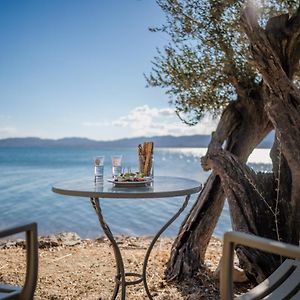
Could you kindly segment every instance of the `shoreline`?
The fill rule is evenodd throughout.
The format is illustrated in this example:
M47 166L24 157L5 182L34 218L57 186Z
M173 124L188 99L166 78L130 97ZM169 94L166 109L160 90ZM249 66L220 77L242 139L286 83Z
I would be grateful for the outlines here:
M89 238L81 237L77 232L69 231L63 231L61 232L55 232L48 235L38 235L39 248L49 247L64 246L62 245L69 246L79 244L80 242L89 241L108 240L105 234L100 235L97 237L87 237ZM7 238L0 238L0 250L7 246L7 248L14 246L25 246L25 237L24 233L20 233L14 235ZM114 234L114 238L117 240L124 239L131 239L152 240L155 235L144 235L118 234ZM167 236L162 235L159 239L166 240L170 240L174 241L177 236L171 236L165 235ZM219 236L212 235L212 239L218 241L222 244L222 240ZM18 237L22 235L24 237Z

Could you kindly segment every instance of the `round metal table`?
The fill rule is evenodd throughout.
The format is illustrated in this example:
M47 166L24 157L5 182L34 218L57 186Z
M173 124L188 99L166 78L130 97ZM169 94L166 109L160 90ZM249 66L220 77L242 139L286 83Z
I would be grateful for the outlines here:
M145 290L150 300L153 299L149 290L147 282L147 265L150 254L155 243L159 237L175 220L182 212L187 205L191 195L201 190L201 184L194 180L182 178L166 177L155 177L152 183L146 186L130 187L122 187L116 186L105 179L103 181L85 180L78 180L59 182L52 187L52 191L59 194L71 196L85 197L89 198L99 220L101 226L105 234L111 242L114 252L117 271L115 281L115 287L111 299L116 299L121 285L121 299L125 300L126 296L126 286L133 285L143 282ZM160 229L151 242L146 252L143 264L142 274L125 272L123 260L119 247L109 227L105 221L101 209L99 198L108 198L113 200L117 198L127 198L131 199L144 198L156 198L175 197L184 195L185 199L182 205L175 215ZM135 280L126 280L126 277L135 277Z

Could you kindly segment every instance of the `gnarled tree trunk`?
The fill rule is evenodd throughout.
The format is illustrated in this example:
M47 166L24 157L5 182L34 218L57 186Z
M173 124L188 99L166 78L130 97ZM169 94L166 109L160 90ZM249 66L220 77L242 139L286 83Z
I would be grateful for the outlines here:
M223 206L225 195L228 199L232 223L234 229L296 244L299 244L300 213L300 95L298 90L292 82L293 76L299 65L300 51L300 9L290 18L286 15L281 16L270 19L265 30L259 27L255 15L251 9L247 8L242 17L242 23L251 44L251 51L254 58L253 62L262 75L263 80L251 94L240 93L237 101L230 104L225 110L216 131L213 135L206 156L202 159L203 169L212 169L213 171L193 208L181 227L178 235L173 245L171 255L166 271L166 277L170 280L179 280L193 276L203 262L208 243L218 219ZM240 247L237 251L241 265L253 281L259 282L271 273L278 265L280 261L277 257L259 252L255 250ZM256 174L245 165L247 158L255 147L269 132L273 127L276 131L276 138L271 155L273 162L273 173L267 174ZM222 147L225 140L226 146Z
M165 274L168 280L179 280L192 277L199 269L204 261L204 256L210 239L223 207L225 196L221 184L220 177L213 172L208 179L195 204L183 223L172 247L171 256L169 260ZM225 148L245 162L252 151L270 131L272 127L266 115L262 105L260 86L256 91L252 93L253 98L241 98L237 101L230 104L223 113L217 128L212 137L209 149L211 149L226 142Z

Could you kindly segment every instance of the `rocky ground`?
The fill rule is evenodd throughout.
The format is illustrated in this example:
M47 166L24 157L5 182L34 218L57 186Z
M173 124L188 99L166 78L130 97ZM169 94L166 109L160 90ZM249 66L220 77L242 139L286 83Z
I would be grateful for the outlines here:
M106 238L102 238L94 240L82 240L75 234L68 233L40 239L38 284L35 299L67 300L92 299L110 300L114 286L115 266L113 250ZM206 256L206 265L192 281L176 284L167 283L163 278L163 274L173 240L168 238L163 238L158 241L151 254L148 266L148 282L153 298L158 300L182 300L219 299L219 281L215 273L221 254L222 242L212 237ZM18 240L10 242L4 241L0 242L0 282L19 285L23 283L25 276L25 257L24 242ZM118 237L117 240L122 253L127 272L133 272L140 273L145 252L150 242L150 238L142 237ZM139 300L148 299L143 288L142 284L127 287L127 299ZM242 292L248 288L247 283L236 288L237 293Z

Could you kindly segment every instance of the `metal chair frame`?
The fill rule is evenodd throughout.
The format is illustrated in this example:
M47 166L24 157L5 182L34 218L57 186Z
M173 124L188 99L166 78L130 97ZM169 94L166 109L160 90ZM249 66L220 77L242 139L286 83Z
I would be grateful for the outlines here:
M241 300L260 299L265 299L264 297L271 299L299 299L300 295L300 247L285 243L240 232L228 232L224 234L223 254L222 259L220 282L220 294L222 300L233 300L233 271L234 249L236 245L241 245L284 256L294 258L295 260L288 259L284 261L282 265L264 281L254 288L253 289L237 298ZM286 293L291 296L287 298L283 298L282 293Z
M37 285L38 271L38 244L37 223L30 223L30 224L14 227L1 231L0 232L0 238L10 236L22 232L26 232L26 274L24 286L22 287L4 284L0 285L0 299L30 300L33 299L35 290Z

